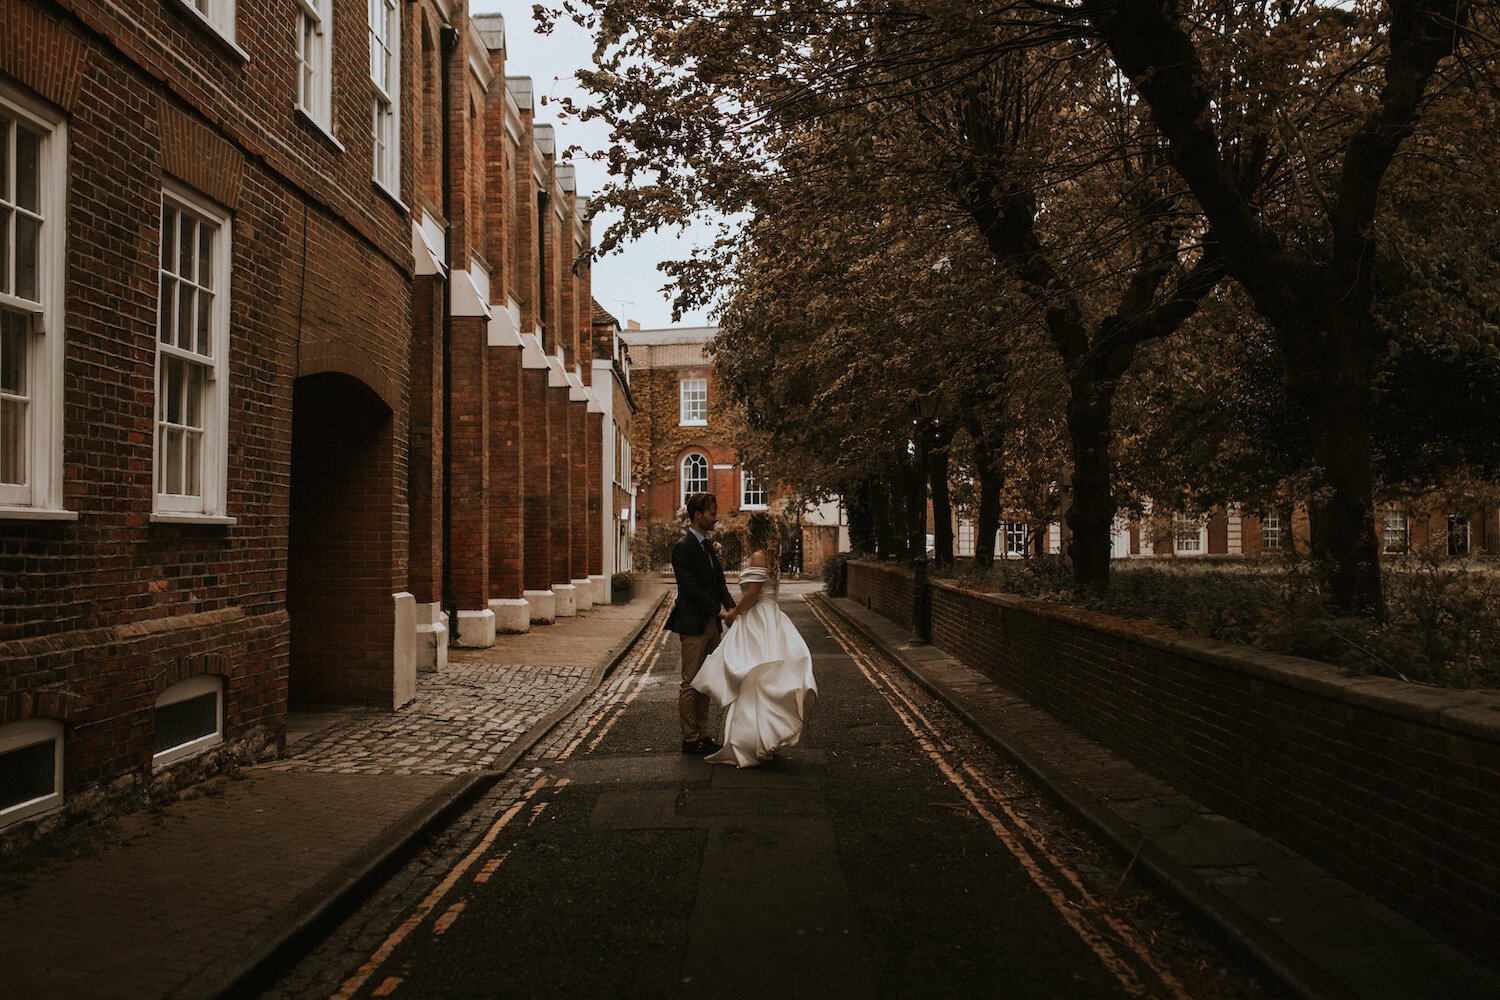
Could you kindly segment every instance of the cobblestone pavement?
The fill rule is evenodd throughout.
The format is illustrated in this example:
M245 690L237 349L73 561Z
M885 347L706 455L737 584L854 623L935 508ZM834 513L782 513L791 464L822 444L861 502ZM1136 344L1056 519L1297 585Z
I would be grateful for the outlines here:
M450 663L444 671L420 675L416 701L399 713L343 713L323 716L327 727L294 743L283 760L264 766L269 771L322 771L340 773L386 773L398 775L457 775L492 768L508 747L588 680L592 665L546 665L485 662Z
M649 583L630 606L605 606L525 635L503 637L489 650L454 650L445 670L420 677L417 700L397 713L350 711L292 717L288 726L288 755L193 788L175 803L92 827L72 858L41 850L11 863L0 881L0 995L33 998L132 998L213 996L240 981L260 961L298 947L296 935L336 900L370 889L465 791L514 759L529 732L553 722L644 625L660 635L662 586Z

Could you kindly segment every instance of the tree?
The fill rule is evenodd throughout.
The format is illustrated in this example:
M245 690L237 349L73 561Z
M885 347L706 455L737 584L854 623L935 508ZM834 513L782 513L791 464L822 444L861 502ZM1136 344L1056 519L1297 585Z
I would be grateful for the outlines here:
M1378 212L1397 154L1417 130L1443 64L1457 49L1475 6L1467 0L1391 0L1387 3L1240 5L1186 9L1172 0L1082 0L1081 10L1148 106L1167 143L1168 157L1197 200L1222 246L1226 267L1274 330L1287 365L1287 393L1307 417L1311 450L1323 485L1312 506L1312 548L1327 565L1331 598L1342 609L1380 612L1383 606L1373 519L1372 389L1378 349L1374 277L1380 254ZM1273 197L1263 197L1271 174L1280 174ZM1311 50L1320 59L1291 58Z
M1450 205L1456 177L1494 177L1495 8L1465 0L1414 0L1237 4L1149 0L1082 0L1075 6L1014 2L760 4L753 11L731 3L595 0L579 18L599 28L600 69L591 79L620 141L609 155L623 182L608 196L627 216L600 244L706 209L761 212L790 176L855 178L893 204L916 192L944 191L965 206L1045 317L1068 367L1078 520L1082 576L1097 580L1107 543L1108 423L1125 356L1144 344L1128 328L1154 306L1179 311L1193 298L1190 275L1216 251L1270 329L1283 367L1281 394L1307 443L1318 488L1311 490L1315 550L1327 567L1327 590L1345 610L1381 607L1373 524L1372 415L1391 338L1381 324L1384 298L1465 303L1493 343L1493 302L1464 280L1438 213L1410 228L1391 194L1429 165L1430 200ZM1116 184L1118 213L1070 211L1109 189L1081 179L1118 177L1127 162L1172 205ZM735 247L727 239L704 259L684 263L675 273L689 299L733 262ZM1115 280L1113 312L1094 278L1068 288L1082 263ZM1495 233L1495 183L1466 200ZM1028 117L1049 112L1061 133L1016 130ZM1125 329L1093 341L1081 315ZM1030 73L1054 73L1055 87L1014 86ZM1177 278L1161 272L1175 226ZM1150 161L1157 151L1192 199ZM1080 246L1082 217L1098 252ZM1382 284L1386 272L1403 276L1405 288ZM1410 253L1403 272L1387 249ZM1116 88L1115 71L1134 88Z

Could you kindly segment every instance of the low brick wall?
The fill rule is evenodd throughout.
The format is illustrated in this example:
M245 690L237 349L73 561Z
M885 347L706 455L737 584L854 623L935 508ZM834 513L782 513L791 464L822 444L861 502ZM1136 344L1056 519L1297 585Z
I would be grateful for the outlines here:
M933 641L942 649L1215 810L1276 838L1488 961L1496 961L1500 922L1500 694L1432 689L1353 674L1325 664L1195 637L1160 627L1014 596L971 594L945 581L932 588ZM900 624L910 622L910 573L902 567L849 563L848 596Z
M852 561L848 563L847 596L889 620L908 629L912 627L913 577L908 569L891 564L856 563Z

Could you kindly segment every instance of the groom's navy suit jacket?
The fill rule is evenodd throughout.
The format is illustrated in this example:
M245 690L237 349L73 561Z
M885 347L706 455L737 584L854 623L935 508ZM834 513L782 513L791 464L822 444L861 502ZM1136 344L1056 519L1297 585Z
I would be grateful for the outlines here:
M673 609L665 627L682 635L702 635L719 613L719 608L732 609L735 603L728 590L723 571L716 557L689 531L673 546L672 563L678 591Z

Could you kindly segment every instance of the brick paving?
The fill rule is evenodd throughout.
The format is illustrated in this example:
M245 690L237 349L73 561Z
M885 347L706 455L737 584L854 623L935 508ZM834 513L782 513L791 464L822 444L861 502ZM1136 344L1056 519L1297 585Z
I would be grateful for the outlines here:
M8 874L0 891L0 959L6 997L46 998L214 996L323 908L367 878L380 858L415 836L482 772L490 772L541 721L565 709L657 609L664 587L650 583L630 606L605 606L521 636L502 636L493 649L452 651L446 671L420 676L416 701L398 713L336 712L295 718L289 725L289 751L283 759L210 781L158 811L136 814L102 827L85 857L57 861L39 854L32 870Z

